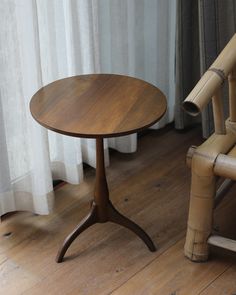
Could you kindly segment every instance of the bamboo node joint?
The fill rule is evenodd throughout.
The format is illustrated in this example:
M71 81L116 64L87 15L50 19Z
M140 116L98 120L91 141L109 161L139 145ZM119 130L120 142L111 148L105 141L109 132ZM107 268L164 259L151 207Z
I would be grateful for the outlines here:
M226 76L223 70L212 67L213 68L208 69L208 71L211 71L217 74L222 80L222 85L226 79Z

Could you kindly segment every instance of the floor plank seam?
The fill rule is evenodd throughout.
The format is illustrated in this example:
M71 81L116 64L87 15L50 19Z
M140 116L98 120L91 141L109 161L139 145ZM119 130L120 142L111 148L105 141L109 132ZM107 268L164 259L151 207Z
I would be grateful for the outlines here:
M224 271L218 275L210 282L196 295L200 295L211 285L219 278L234 265L232 264L231 264L227 267L226 267Z
M31 235L28 235L30 236L26 236L28 237L24 239L16 244L10 248L2 251L1 253L0 251L0 256L1 254L5 254L5 252L7 252L11 251L23 243L27 240L28 240Z
M0 293L25 295L58 294L95 294L99 295L136 294L170 294L174 293L187 294L223 294L227 289L230 294L235 292L234 280L235 276L235 261L217 250L209 263L201 265L190 262L184 255L183 248L186 230L191 173L184 165L185 154L190 144L199 144L201 134L200 129L179 135L174 131L162 136L152 136L140 138L140 148L135 157L124 156L115 151L112 155L111 167L107 169L112 201L122 213L144 227L157 244L157 251L151 254L137 237L132 235L129 230L111 223L105 228L102 224L83 235L77 240L61 266L57 265L54 260L54 256L65 236L88 211L95 177L95 170L86 170L85 183L78 186L67 184L56 191L57 202L53 215L46 217L33 218L28 214L19 216L11 215L12 220L3 223L3 235L0 250L0 267L4 273L5 283L0 279ZM224 236L236 235L233 221L236 201L231 192L215 215L215 223ZM18 235L5 238L10 230Z
M4 259L4 260L0 262L0 266L4 264L9 258L8 258Z
M157 256L146 264L146 265L141 268L136 272L129 278L119 286L114 289L109 293L106 295L111 295L120 288L124 285L130 280L134 277L140 272L142 271L151 264L157 259L158 259L163 255L164 255L166 251L167 251L174 246L184 237L185 233L184 231L182 234L183 236L181 237L171 245L164 250L164 251L160 253L161 254Z

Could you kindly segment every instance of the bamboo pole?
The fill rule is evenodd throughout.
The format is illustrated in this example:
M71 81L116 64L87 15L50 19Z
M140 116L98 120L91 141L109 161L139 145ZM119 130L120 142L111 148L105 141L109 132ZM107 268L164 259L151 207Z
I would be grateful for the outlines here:
M217 90L212 98L212 102L213 110L214 121L215 133L218 134L225 134L226 132L225 121L224 117L223 104L221 96L221 88Z
M194 116L198 115L208 103L215 92L221 85L232 70L236 62L236 33L234 35L225 47L206 73L202 77L194 88L185 100L183 104L184 109L190 114Z
M229 118L225 121L226 129L227 130L231 130L231 132L235 134L236 137L236 122L234 122L230 121L230 118ZM234 155L230 155L232 156L235 156L236 158L236 151L235 149ZM233 153L233 150L231 150L230 153L231 154L232 151ZM236 141L235 139L235 143L236 145Z
M222 247L222 248L236 252L236 241L231 239L225 238L217 235L213 235L208 239L208 243L215 246Z
M220 153L224 154L230 150L235 143L235 134L229 129L227 129L226 135L222 135L214 134L200 146L198 147L193 155L191 166L192 174L190 200L188 223L188 225L185 246L185 255L193 261L205 261L208 257L208 245L207 240L212 230L213 215L214 201L216 193L216 181L217 177L214 173L213 167L217 157Z
M215 174L225 178L229 178L235 180L236 176L236 146L234 146L231 150L227 152L227 155L223 154L220 153L217 157L214 166L214 172Z
M186 158L186 163L187 167L191 168L191 166L192 158L197 148L197 146L193 146L195 145L191 146L188 150Z
M209 69L202 77L186 99L183 104L184 109L189 113L194 116L198 115L210 100L212 97L215 126L215 133L198 148L190 148L187 157L187 164L191 166L192 174L190 200L188 223L185 247L185 255L193 261L205 261L208 257L208 239L212 230L214 202L216 194L216 179L223 174L227 177L232 176L236 178L234 171L236 171L236 160L232 155L226 156L225 154L229 152L235 144L236 140L236 125L233 120L236 120L236 112L235 108L236 104L235 76L234 71L229 78L230 88L231 115L232 121L228 120L224 123L222 102L220 95L220 87L235 66L236 62L236 33Z
M192 170L191 192L189 209L188 224L185 244L184 249L185 256L187 256L190 260L195 261L206 261L208 258L208 247L207 240L211 232L212 226L213 213L215 190L216 182L216 178L213 174L206 176L200 176L193 171Z
M226 178L217 190L216 193L214 203L214 208L216 208L220 203L223 199L226 194L229 190L235 183L235 181L228 178ZM188 151L187 154L186 159L186 163L189 168L191 168L192 159L195 152L196 152L197 146L191 146ZM229 153L236 154L236 148Z
M221 184L216 193L214 205L214 208L216 208L220 203L223 199L227 193L235 183L236 182L230 179L225 179L223 183Z
M236 158L227 155L221 154L219 154L216 160L214 167L214 173L219 176L226 178L230 178L231 179L236 180Z
M236 68L234 68L231 72L228 77L229 89L229 111L230 115L229 117L231 122L236 122Z

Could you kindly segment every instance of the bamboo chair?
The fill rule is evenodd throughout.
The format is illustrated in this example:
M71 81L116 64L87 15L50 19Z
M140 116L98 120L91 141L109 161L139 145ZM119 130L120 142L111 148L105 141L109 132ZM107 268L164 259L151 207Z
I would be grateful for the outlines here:
M209 244L219 246L236 252L236 241L212 234L212 230L213 222L213 210L218 205L221 200L223 195L236 179L236 33L211 66L205 73L183 103L184 110L194 116L198 115L212 98L215 133L202 144L198 147L191 147L187 154L187 164L191 169L192 175L188 223L185 247L185 254L191 261L206 261L208 258ZM228 79L229 89L229 118L224 122L223 107L221 96L221 88L226 79ZM220 176L226 179L216 192L216 183Z

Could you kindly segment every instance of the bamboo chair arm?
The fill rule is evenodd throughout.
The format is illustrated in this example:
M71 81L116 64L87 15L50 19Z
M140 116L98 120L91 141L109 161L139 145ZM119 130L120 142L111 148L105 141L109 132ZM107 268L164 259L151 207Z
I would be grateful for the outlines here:
M219 154L214 164L214 173L219 176L222 177L231 179L235 181L236 179L236 158L228 155L223 154Z
M197 116L203 109L208 103L227 78L229 74L235 66L236 62L236 33L234 35L211 66L205 73L188 96L183 103L183 107L186 112L193 116Z

